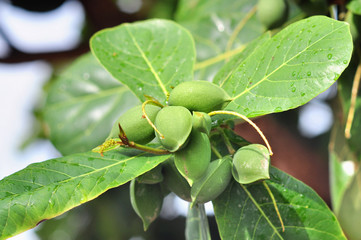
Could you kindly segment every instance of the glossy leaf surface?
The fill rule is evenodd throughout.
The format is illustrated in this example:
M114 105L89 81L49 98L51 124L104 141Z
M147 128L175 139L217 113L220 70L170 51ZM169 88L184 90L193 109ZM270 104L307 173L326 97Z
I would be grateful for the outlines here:
M249 117L253 117L274 112L280 112L300 106L324 91L334 83L349 63L353 46L348 24L321 16L315 16L292 24L274 36L257 49L219 82L233 99L225 109L236 111Z
M180 82L193 80L193 67L195 59L195 49L193 40L188 31L176 23L166 20L155 19L131 24L123 24L117 27L103 30L93 36L90 43L92 51L104 67L117 79L129 87L129 88L140 100L145 101L145 95L151 96L164 104L169 91Z
M108 74L90 53L81 57L62 73L57 78L51 86L48 96L44 112L44 116L50 133L50 139L57 149L64 155L80 152L88 151L103 142L108 135L116 119L129 108L139 103L134 95L123 85L122 85Z
M88 152L76 154L29 165L28 167L7 177L0 181L0 239L4 239L34 227L41 221L55 217L79 205L95 198L107 190L123 184L148 171L167 159L169 155L158 156L144 153L130 149L120 149L122 150L105 153L103 158L97 153Z
M279 170L275 168L271 168L271 179L266 181L274 196L285 226L285 231L283 232L271 199L265 187L261 183L242 186L236 182L232 182L222 195L212 202L213 204L221 238L226 240L231 239L314 239L346 239L335 217L331 211L318 195L308 186Z

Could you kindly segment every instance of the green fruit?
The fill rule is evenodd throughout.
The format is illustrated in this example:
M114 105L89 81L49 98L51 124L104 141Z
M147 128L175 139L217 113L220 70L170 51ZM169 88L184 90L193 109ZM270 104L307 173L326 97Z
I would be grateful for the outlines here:
M140 176L137 177L137 181L140 183L147 184L154 184L159 183L163 181L162 168L162 166L160 165L145 173Z
M191 188L188 183L185 179L178 171L174 163L173 159L169 159L163 168L164 182L169 190L177 195L177 196L186 201L191 202Z
M157 132L156 134L158 139L164 148L165 148L171 152L177 151L181 147L184 145L187 140L192 128L192 116L190 112L186 108L179 106L167 106L160 110L155 120L155 125L158 130L164 137L163 139Z
M232 175L232 159L230 156L226 156L226 157L212 161L203 177L195 182L194 183L191 190L192 204L197 203L205 203L214 199L220 195L224 191L228 185L231 179Z
M207 113L201 112L193 112L193 118L192 122L193 128L194 129L198 131L202 132L208 135L209 135L211 130L212 124L211 118Z
M190 135L188 143L186 147L174 153L174 162L178 170L187 181L192 186L193 182L198 179L202 177L206 171L210 162L211 156L211 148L209 139L207 135L199 131L193 130Z
M188 82L183 82L175 87L171 92L168 101L169 105L176 106L181 106L185 107L191 111L196 111L208 113L208 112L224 109L231 100L231 99L224 89L223 89L217 85L207 81L186 81Z
M133 179L130 185L130 196L131 204L137 215L141 218L143 222L144 230L146 230L149 226L158 216L160 212L162 206L163 200L163 196L160 184L142 184Z
M257 10L257 17L259 20L266 28L271 29L279 27L287 20L288 14L288 5L286 0L260 0L258 1Z
M269 169L270 157L268 149L264 146L260 144L252 144L238 149L233 158L233 165L232 172L234 179L238 182L242 184L247 184L252 183L259 180L265 179L269 179Z
M145 144L151 141L155 137L154 130L145 117L143 116L142 107L143 106L139 105L130 109L118 118L118 119L113 126L112 130L107 139L114 138L118 138L119 130L118 123L120 124L128 139L137 143L141 144ZM161 109L160 107L149 104L145 106L145 112L153 123L156 118L157 114Z

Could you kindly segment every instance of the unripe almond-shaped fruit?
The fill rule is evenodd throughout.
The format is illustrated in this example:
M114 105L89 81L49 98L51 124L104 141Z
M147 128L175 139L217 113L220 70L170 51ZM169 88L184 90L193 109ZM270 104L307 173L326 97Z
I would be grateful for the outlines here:
M138 216L142 219L143 223L144 230L146 230L149 226L158 216L160 212L163 202L163 196L160 184L145 184L139 183L133 178L130 185L130 196L131 204Z
M145 117L143 116L142 107L141 105L131 108L118 118L118 119L113 126L112 130L107 139L114 138L118 138L119 130L118 123L120 124L127 137L129 141L133 141L140 144L145 144L151 141L155 137L154 130ZM149 104L145 106L145 112L153 123L157 114L161 109L160 107L153 105Z
M171 152L176 151L184 145L188 138L192 129L192 116L190 112L185 108L181 106L166 106L159 111L155 120L155 125L157 129L163 136L160 136L156 131L156 135L162 146Z
M269 174L269 170L270 156L268 149L264 146L260 144L251 144L241 148L237 150L233 157L233 161L232 174L236 181L242 184L247 184L255 182L259 180L266 179L270 178Z
M162 168L161 164L160 166L159 164L158 166L145 173L141 175L136 178L139 183L148 184L154 184L159 183L163 181Z
M287 20L288 14L288 4L286 0L259 0L258 2L256 15L259 20L267 29L271 29L279 27Z
M192 204L197 203L205 203L214 199L220 195L224 191L228 185L232 177L232 158L229 156L225 156L224 158L215 160L210 163L208 168L206 172L203 177L196 181L194 183L191 190Z
M205 133L200 132L194 129L190 134L189 141L186 146L182 149L174 153L174 162L178 170L191 186L193 185L193 182L202 177L205 173L207 169L211 159L211 150L210 141L208 137Z
M206 134L209 135L211 130L212 125L211 117L206 113L202 112L198 112L194 111L192 117L193 115L193 122L192 120L193 128L193 129L197 130Z
M227 92L219 86L215 84L208 81L203 81L199 80L197 81L191 81L183 82L175 87L170 93L168 103L172 106L181 106L185 107L191 111L196 111L208 113L216 110L220 110L226 107L231 100Z
M178 171L174 163L174 159L169 159L163 167L164 182L168 189L182 199L186 201L191 202L191 188L186 180Z

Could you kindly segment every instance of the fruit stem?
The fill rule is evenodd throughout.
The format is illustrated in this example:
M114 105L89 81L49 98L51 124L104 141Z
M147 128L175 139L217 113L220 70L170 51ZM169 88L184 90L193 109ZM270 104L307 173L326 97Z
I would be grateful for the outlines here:
M250 124L259 134L262 138L266 145L269 151L270 156L274 155L273 154L271 147L268 141L261 130L260 130L258 126L250 120L250 119L243 115L232 111L213 111L207 114L210 116L219 115L225 114L223 115L232 115L240 118L244 120Z
M169 154L172 152L166 151L168 150L154 148L147 146L135 143L131 141L128 146L132 148L133 148L147 152L155 154Z
M229 139L224 132L223 129L219 128L219 132L220 131L223 138L225 142L227 148L230 155L234 155L234 154L236 151L233 147L230 141L229 140Z
M164 106L157 101L153 100L146 100L142 105L142 112L144 117L145 117L148 122L157 133L159 134L160 138L164 139L164 135L159 132L159 131L149 118L145 111L145 106L150 103L154 103L158 106L162 107Z
M358 92L361 76L361 62L360 60L354 77L353 84L351 92L351 96L350 107L348 113L345 130L345 136L347 139L351 138L351 129L355 113L356 102L357 98ZM358 55L361 56L361 54Z
M286 231L285 230L284 224L278 208L276 202L276 201L273 194L268 185L265 181L262 181L263 184L271 198L276 212L281 224L282 228L282 232Z
M220 159L222 158L222 156L218 150L217 149L217 148L212 145L211 144L211 148L214 154Z

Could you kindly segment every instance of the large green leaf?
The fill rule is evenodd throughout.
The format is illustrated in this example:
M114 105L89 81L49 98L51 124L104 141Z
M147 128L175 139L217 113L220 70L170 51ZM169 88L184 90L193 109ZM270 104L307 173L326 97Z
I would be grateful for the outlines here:
M221 86L228 92L233 99L226 109L236 111L249 117L253 117L270 113L283 111L297 107L307 102L332 85L337 79L349 63L353 47L352 40L348 24L322 16L315 16L295 23L287 27L267 41L231 71L226 77L219 81Z
M266 189L261 183L242 186L233 181L222 195L213 201L215 215L218 225L221 238L226 240L233 239L290 239L294 240L298 239L302 240L311 239L319 240L336 239L346 239L335 217L331 211L318 195L308 186L279 170L275 168L270 168L271 179L266 181L274 196L286 230L283 232L271 199Z
M356 158L355 154L351 151L347 141L344 134L344 127L337 119L334 123L330 140L329 149L329 167L330 189L332 205L333 210L337 216L339 212L342 198L345 191L349 184L354 172L347 170L347 164L352 164L352 162L356 162Z
M90 42L91 48L93 52L98 59L111 74L117 79L128 86L140 100L145 101L145 95L152 96L164 104L170 89L183 81L193 80L193 67L195 59L195 49L193 39L187 30L172 21L155 19L131 24L123 24L117 27L103 30L94 35Z
M160 156L148 154L131 149L124 148L118 151L104 153L104 158L100 154L89 152L76 154L29 165L28 167L7 177L0 181L0 239L4 239L34 227L43 220L49 219L59 215L79 205L95 198L107 190L123 184L148 171L167 159L170 155L164 155Z
M195 76L197 79L210 80L224 63L234 54L239 53L244 45L261 35L265 30L261 23L256 19L255 12L257 1L241 0L200 0L196 1L192 0L181 0L177 9L176 16L176 21L188 29L192 34L195 40L197 52L197 62L196 66L197 70Z
M361 230L360 226L361 220L361 168L360 168L353 177L350 184L344 193L341 204L340 209L337 215L341 225L347 235L349 240L357 240L361 239Z
M108 74L90 53L88 53L77 60L61 74L57 78L50 88L44 112L44 116L50 132L50 139L57 149L64 155L80 152L88 151L103 142L109 133L115 120L126 110L139 102L133 94L128 90L126 86L122 85Z
M352 12L356 14L361 15L361 0L350 0L348 4L347 3L347 8Z
M220 84L234 72L246 58L252 54L255 50L263 45L266 41L270 39L271 36L269 32L268 32L249 43L241 53L237 54L230 59L217 73L213 80L214 83Z

